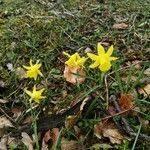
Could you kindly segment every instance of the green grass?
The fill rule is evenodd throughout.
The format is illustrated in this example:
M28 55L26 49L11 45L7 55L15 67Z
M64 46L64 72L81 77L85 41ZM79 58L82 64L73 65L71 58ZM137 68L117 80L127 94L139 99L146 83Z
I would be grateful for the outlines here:
M3 108L10 111L14 106L22 106L25 112L29 108L29 104L27 98L23 93L23 89L26 87L32 88L35 82L27 79L19 79L15 72L16 71L9 71L6 64L11 63L14 69L27 65L31 57L35 63L38 59L42 64L42 71L44 75L44 78L38 80L39 85L46 86L46 100L35 111L35 115L46 109L45 114L54 113L58 112L62 109L69 107L72 101L78 99L84 100L83 99L90 94L94 94L95 98L87 110L86 115L84 119L89 119L90 113L96 110L105 111L106 107L106 95L105 84L101 78L101 74L98 69L94 70L88 68L86 71L86 80L84 84L72 85L68 84L63 77L64 64L66 57L61 53L65 51L71 54L78 52L83 56L86 56L85 51L87 47L91 48L92 52L96 54L96 46L97 42L107 42L114 45L115 49L114 55L120 58L113 65L113 70L108 73L108 77L109 89L108 87L109 94L133 92L135 88L139 83L139 80L144 77L143 73L145 69L149 67L150 51L149 46L150 42L149 35L149 27L148 20L150 9L148 0L141 1L139 0L126 0L122 1L118 0L115 1L111 0L107 1L103 0L84 0L80 1L64 0L56 2L52 2L45 0L0 0L0 81L5 82L5 90L0 91L0 99L5 99L9 100L9 104L3 104ZM146 112L141 111L143 119L149 120L149 98L145 100L137 100L137 106L145 106ZM126 68L126 61L138 60L143 61L141 70L137 70L133 65L131 68ZM117 22L125 22L130 26L126 29L122 30L113 29L112 26ZM121 80L123 75L127 75L127 83ZM137 76L136 81L132 81L132 75ZM67 96L63 98L63 91L67 92ZM88 148L92 146L85 140L85 144L87 144ZM133 141L128 143L131 149ZM97 119L98 116L92 116L92 119ZM93 124L91 123L88 128L92 128ZM86 128L85 121L82 127ZM134 145L135 150L138 144ZM53 100L56 104L51 104ZM140 148L144 148L144 143ZM88 131L83 134L87 135ZM125 147L125 144L121 148Z

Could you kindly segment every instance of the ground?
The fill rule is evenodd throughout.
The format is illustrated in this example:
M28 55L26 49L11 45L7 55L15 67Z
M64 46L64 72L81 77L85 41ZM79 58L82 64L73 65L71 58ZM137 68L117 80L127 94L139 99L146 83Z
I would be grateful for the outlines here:
M144 138L144 142L140 139L140 134L144 134L149 142L150 131L149 126L150 115L149 98L148 94L140 92L142 87L149 87L149 82L143 82L150 76L146 72L150 65L150 48L149 27L150 5L148 0L126 0L122 1L118 0L67 0L69 1L61 0L56 1L44 0L0 0L0 92L1 103L0 110L1 117L5 117L9 120L13 122L15 126L21 126L23 121L32 114L30 112L29 98L24 92L25 88L31 89L35 83L38 88L46 88L44 94L47 98L39 105L36 104L36 109L33 108L32 117L43 115L47 116L65 111L71 107L73 102L82 101L88 96L92 97L92 103L86 106L88 111L83 111L83 115L75 124L82 132L78 136L74 128L68 129L64 128L60 135L68 141L73 140L88 148L92 149L96 143L97 149L107 149L107 145L115 149L148 149L148 143ZM77 52L82 56L87 56L85 52L90 51L96 54L96 48L98 41L107 49L109 46L114 45L114 56L119 58L113 65L111 69L107 74L104 81L101 78L103 73L98 69L93 69L87 68L91 62L89 59L86 65L86 78L84 83L80 84L72 84L67 82L63 76L63 72L65 67L65 62L68 58L62 52L67 52L70 54ZM127 133L123 131L116 131L124 137L120 144L112 142L107 136L101 135L103 139L99 139L95 134L94 126L101 122L104 126L103 118L111 115L115 115L107 120L106 126L112 126L107 128L112 129L117 124L121 123L122 117L126 117L128 123L133 130L135 135ZM24 65L28 65L31 58L34 63L38 60L42 64L41 71L44 76L35 81L29 79L23 78L23 72L18 71ZM113 102L108 102L112 95L121 99L123 96L130 101L126 107L132 111L124 114L121 109L122 115L118 115L110 109L116 109L117 106L113 106ZM10 133L11 129L4 131L2 129L1 138ZM18 143L15 147L22 149L28 149L22 144ZM21 113L18 117L14 116L14 109ZM61 139L57 144L56 149L61 148ZM36 138L36 148L39 149L38 143ZM49 148L53 145L51 141ZM133 106L130 109L131 101ZM120 107L125 105L120 103ZM42 141L41 137L38 142ZM103 126L99 125L103 130ZM119 130L119 125L116 130Z

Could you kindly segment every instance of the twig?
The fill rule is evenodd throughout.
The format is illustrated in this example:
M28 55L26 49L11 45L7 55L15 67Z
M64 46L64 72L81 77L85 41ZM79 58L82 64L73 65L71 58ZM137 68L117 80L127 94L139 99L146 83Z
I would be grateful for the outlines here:
M121 116L122 123L123 123L125 128L125 132L132 136L137 136L137 135L130 126L128 122L125 118ZM110 99L113 103L115 107L118 112L118 113L122 111L121 110L117 102L117 99L115 95L112 95L110 98ZM139 133L139 137L141 140L145 140L149 142L150 142L150 136L147 136L149 135ZM131 111L133 108L130 108Z
M132 109L126 109L126 110L119 112L113 115L111 115L101 119L102 121L105 120L109 119L114 117L125 113L131 110Z
M107 74L104 79L106 90L106 109L108 109L109 101L109 94L108 91L109 93L108 89L107 76Z
M14 125L16 124L15 121L3 110L0 106L0 111L4 114L6 118L10 120Z

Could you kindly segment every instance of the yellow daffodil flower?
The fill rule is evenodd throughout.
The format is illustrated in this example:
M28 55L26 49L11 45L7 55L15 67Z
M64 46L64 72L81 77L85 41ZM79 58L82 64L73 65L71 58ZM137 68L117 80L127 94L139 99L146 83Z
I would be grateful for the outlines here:
M85 57L80 57L78 53L72 54L74 55L69 55L68 53L64 52L62 53L70 58L69 59L69 60L64 63L70 67L79 67L77 68L83 67L84 63L85 63L86 59Z
M45 98L45 96L42 96L42 94L44 90L44 88L37 91L36 89L36 85L34 85L33 90L31 93L29 90L25 89L25 93L29 95L31 97L30 102L33 100L38 103L40 103L40 100Z
M113 45L111 46L110 47L106 53L104 49L104 48L99 42L97 46L98 55L93 54L91 53L87 53L88 57L95 61L95 62L88 67L92 68L99 67L100 70L104 72L108 71L111 67L111 61L118 59L115 57L111 57L111 56L113 52Z
M23 65L24 68L27 69L26 73L26 77L29 78L34 78L34 80L36 80L38 75L43 76L43 75L40 70L39 70L42 64L40 63L41 64L35 63L37 64L32 64L32 60L30 60L30 66L25 66Z

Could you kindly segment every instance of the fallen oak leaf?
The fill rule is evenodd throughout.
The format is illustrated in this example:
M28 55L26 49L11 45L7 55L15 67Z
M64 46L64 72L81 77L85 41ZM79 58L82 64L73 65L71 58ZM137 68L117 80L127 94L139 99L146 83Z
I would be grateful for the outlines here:
M10 121L11 120L9 120L5 117L4 116L0 116L0 129L6 127L14 127Z
M85 73L83 69L84 68L75 67L71 67L66 65L64 71L64 77L66 80L67 81L73 84L78 83L83 83L85 79Z
M4 104L10 102L8 100L4 99L0 99L0 103Z
M73 140L69 141L63 138L62 137L61 144L61 150L86 150L85 146L82 145L76 141Z
M48 146L47 144L51 139L53 144L51 149L56 149L54 147L56 146L59 136L60 133L58 128L53 128L52 130L48 130L44 135L44 136L42 140L42 148L40 149L44 150L48 150Z
M95 125L94 128L94 134L97 138L102 139L100 138L105 137L109 138L110 142L113 144L121 144L124 138L120 132L119 129L117 129L115 124L109 121L104 121L102 122L101 122Z
M28 116L24 119L23 124L31 124L33 120L32 116Z
M3 150L7 150L7 137L2 137L0 141L0 149Z
M51 131L49 129L44 135L43 140L46 144L51 138Z
M145 75L149 77L150 77L150 67L148 68L144 71L144 73Z
M53 128L51 132L51 137L54 145L55 143L56 145L57 140L59 136L59 132L60 134L59 129L60 128Z
M14 109L13 107L11 111L13 114L13 119L17 120L21 115L23 110L22 108L18 107L14 107Z
M94 150L92 149L96 150L105 149L103 150L107 149L105 150L113 148L110 144L105 143L99 144L101 143L98 143L93 145L89 148L91 149Z
M41 150L50 150L48 148L48 144L46 144L46 143L43 139L42 141L42 145Z
M32 141L30 137L26 132L22 132L21 136L22 134L22 139L21 140L28 149L29 150L34 150L33 147L35 143L33 140Z
M138 91L139 93L144 95L144 97L148 97L150 94L150 84L148 84L142 88L138 89Z
M129 94L123 93L125 94L121 94L118 101L119 105L122 111L123 110L127 110L132 108L133 106L133 96L130 94Z
M68 129L73 128L73 127L76 123L78 120L80 116L80 113L76 114L78 115L71 115L66 118L65 123L65 127Z
M109 138L111 143L114 144L121 144L123 139L123 137L120 133L118 129L106 129L104 130L103 131L103 135L104 137L108 137Z

